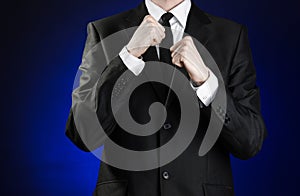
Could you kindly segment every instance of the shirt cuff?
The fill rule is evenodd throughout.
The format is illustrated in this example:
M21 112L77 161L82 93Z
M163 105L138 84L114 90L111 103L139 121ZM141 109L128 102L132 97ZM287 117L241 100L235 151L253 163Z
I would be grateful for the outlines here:
M218 80L217 78L211 70L209 70L209 77L201 86L197 87L193 86L192 82L190 81L191 86L196 93L198 97L205 106L207 106L212 102L215 97L218 87Z
M145 65L145 62L143 60L136 57L129 53L126 47L126 46L120 51L119 55L126 67L137 76L141 73Z

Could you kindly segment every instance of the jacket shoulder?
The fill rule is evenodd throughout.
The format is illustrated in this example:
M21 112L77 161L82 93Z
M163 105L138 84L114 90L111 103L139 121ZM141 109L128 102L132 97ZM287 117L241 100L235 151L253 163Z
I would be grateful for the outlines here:
M221 26L229 28L241 28L242 25L243 27L243 25L239 23L229 19L217 16L207 13L205 13L207 16L212 22L213 23L218 26Z
M121 30L125 28L126 20L125 20L128 16L133 10L134 9L131 9L111 16L100 19L93 21L90 22L95 28L99 34L101 39L102 39L109 35Z
M216 32L218 32L229 35L236 35L240 34L241 30L246 27L244 25L228 19L221 17L216 16L211 14L205 13L207 16L211 21L211 23Z

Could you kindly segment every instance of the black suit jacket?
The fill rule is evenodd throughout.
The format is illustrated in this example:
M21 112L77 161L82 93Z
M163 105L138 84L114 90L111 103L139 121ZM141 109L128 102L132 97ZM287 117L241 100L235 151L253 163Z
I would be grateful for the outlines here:
M105 195L110 196L156 196L160 195L169 196L228 196L234 194L230 162L230 153L241 159L247 159L254 156L261 148L266 132L260 111L260 104L259 91L256 85L256 75L247 36L246 28L240 24L205 13L192 3L185 31L203 44L214 58L222 74L227 94L227 109L225 114L222 107L218 109L219 115L225 117L225 123L218 141L204 157L198 157L198 151L209 121L210 114L212 111L210 106L201 108L201 121L196 135L190 145L178 158L161 168L145 171L128 171L116 168L102 162L100 168L98 181L94 194L101 196ZM112 140L125 147L136 150L148 150L161 145L170 140L176 131L180 115L179 101L175 97L167 109L168 114L166 122L169 124L167 132L162 126L161 131L148 137L140 137L131 135L120 128L114 119L110 107L110 96L115 82L127 68L119 57L115 55L101 74L97 103L98 103L97 113L99 120ZM136 8L120 14L92 22L88 26L88 36L85 48L84 55L94 46L108 36L123 29L139 25L148 12L143 2ZM164 99L165 87L160 84L150 82L137 89L132 97L133 102L130 106L133 118L140 123L149 121L148 110L150 103ZM79 135L75 125L72 109L71 109L66 128L66 135L81 149L86 151L90 150ZM151 46L143 56L144 61L157 60L156 50ZM164 171L168 172L170 178L164 179L162 175ZM104 44L101 50L106 50ZM124 40L125 44L130 40Z

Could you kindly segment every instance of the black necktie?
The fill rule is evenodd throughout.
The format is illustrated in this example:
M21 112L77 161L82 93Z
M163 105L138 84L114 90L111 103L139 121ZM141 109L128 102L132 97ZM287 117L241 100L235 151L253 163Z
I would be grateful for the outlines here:
M160 54L160 61L168 64L173 66L177 69L181 71L188 79L189 77L187 72L184 67L179 67L175 66L172 62L170 48L173 44L173 37L171 29L169 20L173 17L173 14L168 12L164 14L161 17L160 23L165 27L165 37L160 44L160 50L159 48Z
M189 76L184 68L180 68L176 66L172 63L170 48L173 44L173 37L171 29L169 20L173 17L173 14L168 12L161 16L161 20L160 21L161 25L165 27L165 37L160 44L159 52L160 54L160 61L168 64L174 66L174 71L171 73L168 74L172 74L171 77L172 78L171 81L167 81L165 82L170 82L170 87L172 88L173 79L175 72L176 69L180 70L187 78ZM172 89L168 88L165 102L165 106L168 107L168 106L171 102L173 98L173 96L170 96L171 90ZM170 77L166 77L169 78L171 78ZM163 73L166 74L168 73Z
M169 20L173 17L173 14L168 12L161 16L161 20L160 21L161 25L165 28L165 37L160 44L159 52L160 54L160 61L174 66L172 63L170 48L173 44L173 37L171 29ZM165 106L168 107L168 105L171 89L169 88L167 88L165 103ZM164 72L163 74L166 76L170 74L172 74L168 77L165 78L168 78L173 77L175 69L172 73L168 73ZM172 80L165 82L170 83L171 86Z
M160 21L161 25L165 27L165 37L160 44L160 50L159 48L160 54L160 61L172 65L170 48L173 44L173 38L169 20L173 17L173 14L168 12L161 16L161 20Z

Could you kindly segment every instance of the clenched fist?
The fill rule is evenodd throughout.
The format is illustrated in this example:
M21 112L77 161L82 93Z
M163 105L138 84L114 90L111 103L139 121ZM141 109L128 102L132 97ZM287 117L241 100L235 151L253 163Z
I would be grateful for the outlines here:
M191 37L190 36L186 36L180 41L176 43L170 48L171 51L172 63L180 67L184 67L187 71L192 81L198 85L200 85L208 79L209 75L209 71L205 64L204 63L202 58L198 52Z
M164 27L155 20L152 16L148 15L146 16L145 16L142 22L133 35L127 46L127 50L128 50L130 54L134 55L135 57L139 57L146 52L149 47L152 46L159 44L165 36L165 31Z

